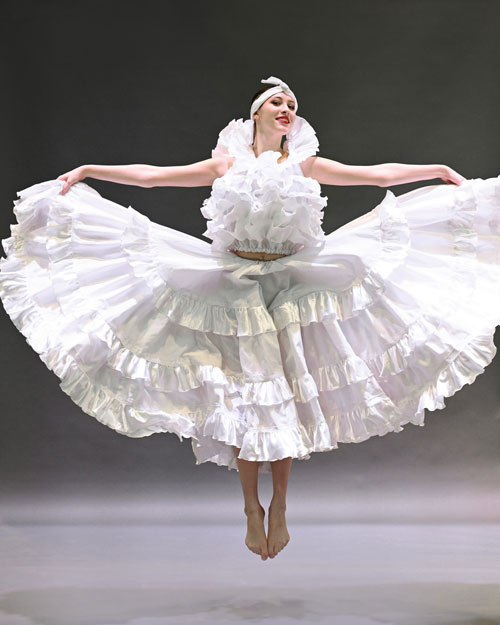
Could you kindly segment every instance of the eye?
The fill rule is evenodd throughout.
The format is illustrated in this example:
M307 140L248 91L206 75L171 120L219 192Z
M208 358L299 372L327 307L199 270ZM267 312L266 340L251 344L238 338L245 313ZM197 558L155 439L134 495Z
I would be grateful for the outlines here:
M274 104L279 106L280 102L276 100L271 102ZM291 104L290 106L289 104L289 109L290 107L293 111L295 109L295 105Z

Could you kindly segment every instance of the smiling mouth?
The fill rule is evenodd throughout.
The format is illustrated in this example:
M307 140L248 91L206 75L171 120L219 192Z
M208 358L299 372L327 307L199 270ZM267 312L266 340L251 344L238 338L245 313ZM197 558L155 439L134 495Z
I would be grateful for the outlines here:
M287 118L276 118L280 121L284 123L287 123L288 125L289 121Z

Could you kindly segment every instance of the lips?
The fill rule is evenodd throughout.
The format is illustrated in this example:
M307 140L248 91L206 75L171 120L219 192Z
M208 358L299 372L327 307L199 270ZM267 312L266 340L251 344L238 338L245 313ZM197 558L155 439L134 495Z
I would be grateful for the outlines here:
M290 123L289 122L288 118L282 117L278 117L277 119L286 123Z

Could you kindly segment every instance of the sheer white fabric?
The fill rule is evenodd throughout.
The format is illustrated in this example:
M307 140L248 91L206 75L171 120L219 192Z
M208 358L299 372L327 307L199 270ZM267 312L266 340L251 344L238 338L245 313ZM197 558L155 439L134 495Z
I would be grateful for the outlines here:
M62 197L62 181L46 181L20 191L14 209L18 223L11 226L11 236L2 241L7 258L0 259L0 295L7 314L48 368L61 379L60 387L83 411L124 436L140 437L167 432L190 438L197 465L208 461L237 470L234 446L241 447L241 458L260 462L259 472L270 472L270 462L285 457L308 459L311 453L336 449L340 443L358 443L371 437L401 431L405 424L423 425L425 411L445 408L444 400L480 375L497 352L492 337L500 319L500 178L473 179L458 187L444 184L424 187L397 197L389 189L380 205L327 236L319 231L320 197L316 183L298 174L299 151L290 150L290 163L274 165L275 152L235 162L233 174L214 185L214 202L205 208L217 225L214 241L264 242L275 251L289 242L302 246L297 252L273 261L250 261L198 238L154 222L134 209L105 199L85 183L76 184ZM246 223L248 204L238 218L224 221L223 193L228 214L235 212L242 192L241 172L251 170L256 179L276 190L274 204L260 203L253 225ZM271 214L285 218L288 193L292 197L288 236L278 236ZM312 191L298 202L294 184Z

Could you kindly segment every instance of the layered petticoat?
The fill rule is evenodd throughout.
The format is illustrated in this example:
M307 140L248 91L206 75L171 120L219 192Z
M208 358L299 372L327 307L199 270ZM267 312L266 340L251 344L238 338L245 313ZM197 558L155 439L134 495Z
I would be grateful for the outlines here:
M361 442L375 435L401 431L404 424L424 425L424 411L445 408L444 400L480 375L496 354L493 336L500 319L500 178L469 180L461 186L441 185L424 187L397 197L390 191L375 209L326 236L324 245L272 261L254 261L213 249L209 243L156 223L134 210L107 200L83 182L61 195L62 181L48 181L22 190L14 209L18 222L3 243L7 257L0 260L0 297L9 316L41 359L61 380L60 386L82 410L121 434L138 438L161 432L175 433L181 439L190 437L197 464L209 461L237 470L234 445L241 448L240 458L260 462L259 472L270 472L270 461L288 457L307 460L312 452L335 450L339 443Z

